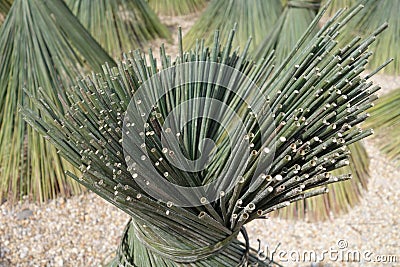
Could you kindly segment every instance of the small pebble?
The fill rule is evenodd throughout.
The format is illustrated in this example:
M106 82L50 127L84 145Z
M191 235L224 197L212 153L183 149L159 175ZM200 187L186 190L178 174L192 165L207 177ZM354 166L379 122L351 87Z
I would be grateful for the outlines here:
M23 220L27 219L33 215L33 211L29 209L25 209L21 211L16 214L17 221L18 220Z

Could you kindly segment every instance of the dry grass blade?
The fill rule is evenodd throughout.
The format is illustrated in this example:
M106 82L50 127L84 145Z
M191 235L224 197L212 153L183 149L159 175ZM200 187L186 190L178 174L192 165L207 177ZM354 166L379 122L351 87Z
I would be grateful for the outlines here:
M380 98L375 106L370 109L371 117L366 121L367 127L374 127L378 135L378 139L380 143L380 148L390 159L398 161L400 158L400 108L399 110L400 102L400 89L396 89Z
M278 18L282 11L282 6L280 0L271 0L267 1L263 0L248 1L236 0L213 0L208 5L202 15L190 30L184 37L184 46L190 48L194 48L196 44L196 40L200 37L205 40L205 45L212 45L215 29L219 29L221 35L220 37L223 42L227 41L229 31L237 24L237 30L236 37L233 43L234 47L240 46L243 50L250 36L252 39L252 43L250 47L250 51L254 50L261 41L265 34L271 30L275 22Z
M150 8L146 2L142 0L115 0L111 1L107 0L94 1L78 0L64 0L68 5L79 20L93 36L105 49L105 50L115 58L120 58L123 52L133 50L140 48L149 41L159 37L167 39L170 39L170 31L160 21L154 12Z
M17 112L18 105L30 105L30 99L23 93L24 88L33 96L37 96L38 87L42 87L47 93L51 105L61 110L61 104L58 99L58 95L64 95L64 88L69 87L82 70L89 70L89 65L98 70L99 62L113 61L90 36L61 0L50 1L32 0L15 0L5 21L0 31L0 52L1 56L0 79L0 138L1 142L0 163L0 200L6 197L11 202L25 195L29 195L33 199L41 201L60 195L68 196L81 190L78 184L66 178L64 174L64 170L72 170L71 165L62 159L55 148L50 145L44 138L27 126Z
M208 0L148 0L149 5L156 13L160 15L175 16L186 15L197 11L203 8L206 4Z
M220 43L217 32L212 48L197 44L196 49L189 52L180 51L180 55L174 60L161 47L161 67L150 53L148 62L140 51L131 52L115 69L105 65L103 73L86 77L62 96L62 102L68 103L65 114L51 104L45 92L33 99L40 112L26 106L22 108L23 117L41 134L47 136L65 158L81 171L81 175L69 175L132 217L116 260L113 264L125 266L180 266L184 264L195 266L246 266L246 264L271 265L271 257L264 261L257 259L256 251L236 239L240 231L246 237L244 225L255 219L263 219L271 212L289 205L294 202L326 193L326 185L350 179L350 174L335 176L331 172L349 164L349 145L372 134L372 130L361 130L356 127L367 118L365 111L373 105L374 93L379 88L360 76L371 55L367 48L387 26L383 25L368 37L339 47L335 39L345 23L358 13L356 8L335 17L308 42L304 42L291 52L287 60L274 70L272 56L255 63L251 61L246 49L241 53L232 47L234 31L225 44ZM186 171L174 162L179 153L192 161L204 153L212 156L203 169ZM206 187L200 194L191 194L193 206L182 206L173 201L188 197L181 194L178 185L187 188ZM189 101L197 98L217 100L219 105L198 105ZM212 140L215 145L212 150L201 149L205 139ZM224 80L238 87L234 93L221 85ZM245 74L247 79L240 79L236 72L224 72L224 66ZM217 200L204 198L208 190L217 193ZM169 127L164 125L172 111L177 111ZM181 83L184 75L197 78L191 83ZM233 186L232 190L221 190L230 182ZM238 121L243 122L245 132L240 131ZM164 94L158 99L155 94L159 89ZM166 190L165 184L173 184L172 190ZM148 117L142 108L151 108ZM181 104L186 102L193 103L187 106ZM155 175L160 179L154 182Z

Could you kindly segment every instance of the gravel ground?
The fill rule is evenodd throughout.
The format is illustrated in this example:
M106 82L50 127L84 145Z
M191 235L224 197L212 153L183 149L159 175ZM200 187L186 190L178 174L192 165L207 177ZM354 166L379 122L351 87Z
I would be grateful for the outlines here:
M399 203L400 199L400 191L399 170L383 156L377 148L378 139L366 140L366 146L371 158L371 178L362 202L347 214L325 222L289 221L273 218L250 223L247 228L253 246L258 246L257 238L261 241L261 248L272 250L281 243L274 258L286 266L310 266L309 260L297 260L299 254L314 252L320 258L325 249L331 254L332 261L327 253L325 257L324 266L400 266L400 231L399 227L400 215ZM4 204L0 206L0 267L19 266L100 266L114 255L124 227L128 220L128 216L92 193L89 193L69 199L59 198L40 206L32 203L21 203L11 208ZM379 255L386 256L397 255L397 263L373 263L347 262L349 252L366 253L372 261ZM178 18L162 18L173 30L180 24L185 34L198 16L197 14ZM383 86L382 94L391 90L400 87L400 79L382 74L374 79ZM176 34L174 34L174 43L165 45L172 55L177 52L176 41ZM155 41L152 48L157 48L159 42ZM336 256L340 259L335 261ZM350 260L355 258L350 256Z
M21 204L10 210L6 205L1 206L0 233L0 267L14 266L98 266L115 251L125 225L129 217L124 213L92 193L74 197L66 200L62 198L50 201L45 205L40 206L27 203Z

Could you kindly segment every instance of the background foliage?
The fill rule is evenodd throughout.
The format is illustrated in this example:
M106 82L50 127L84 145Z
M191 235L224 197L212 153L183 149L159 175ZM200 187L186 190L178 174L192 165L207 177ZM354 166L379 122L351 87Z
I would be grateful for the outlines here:
M18 105L30 105L30 98L25 95L24 90L28 91L33 97L37 96L39 91L46 91L52 106L62 110L64 106L57 97L65 94L65 88L72 85L73 81L84 71L93 70L99 71L101 64L107 61L113 65L113 61L86 31L61 0L48 1L34 0L15 0L5 21L0 30L0 53L1 57L0 80L0 139L1 143L0 158L0 200L5 197L12 201L27 195L37 200L42 201L60 194L66 196L82 191L77 183L65 177L64 170L72 170L71 165L62 159L55 148L36 132L26 125L18 112Z
M164 38L168 40L170 37L170 33L166 27L161 23L159 19L144 0L115 0L111 1L107 0L94 1L80 0L65 0L65 1L79 20L93 36L104 48L107 52L115 58L120 58L123 52L128 52L139 48L156 38Z

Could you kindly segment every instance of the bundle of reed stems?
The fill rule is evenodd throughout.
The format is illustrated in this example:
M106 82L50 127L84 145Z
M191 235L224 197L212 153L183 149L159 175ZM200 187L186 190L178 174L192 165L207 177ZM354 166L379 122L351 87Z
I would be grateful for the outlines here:
M365 111L371 107L378 89L369 79L374 73L361 77L371 53L367 48L388 25L383 25L367 38L357 38L343 46L338 46L336 39L344 25L359 12L360 7L355 7L346 12L340 12L309 41L305 42L312 31L312 27L278 68L274 68L273 54L254 63L248 55L249 42L242 52L233 48L234 31L230 32L227 43L221 43L217 32L212 46L208 47L198 42L195 50L183 52L181 37L179 56L173 60L161 46L161 66L150 53L148 59L139 51L129 53L115 69L105 65L102 73L83 78L60 98L65 112L60 111L45 91L32 97L36 110L26 106L21 108L24 119L56 146L60 154L81 171L81 175L67 174L131 216L132 220L127 227L117 257L111 266L248 266L254 264L269 266L273 264L273 255L261 260L249 245L245 225L253 220L265 218L269 213L297 201L326 193L326 185L350 179L352 174L333 176L332 171L349 164L349 145L372 134L372 129L362 130L357 126L368 117ZM245 242L236 239L241 232ZM187 83L183 78L190 78L193 82Z

